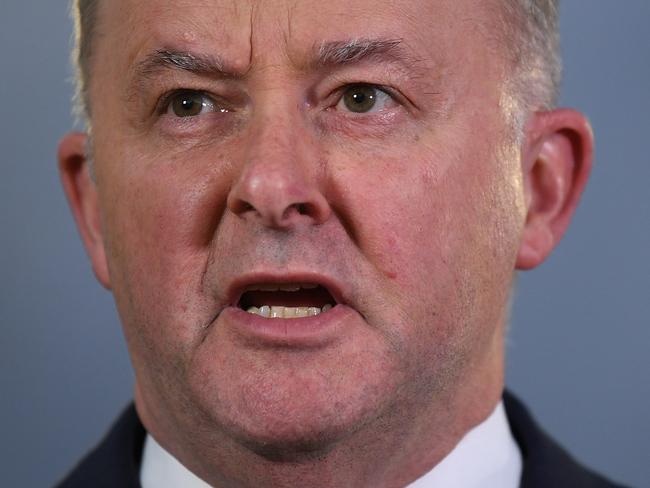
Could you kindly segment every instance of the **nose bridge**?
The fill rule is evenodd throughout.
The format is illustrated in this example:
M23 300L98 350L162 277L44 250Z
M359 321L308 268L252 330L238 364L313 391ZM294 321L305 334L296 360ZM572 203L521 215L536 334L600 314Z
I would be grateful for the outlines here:
M245 142L246 146L240 172L228 198L228 206L231 211L241 217L271 228L292 228L300 223L317 224L324 222L330 216L330 208L322 192L323 176L320 171L318 143L308 129L298 104L291 105L286 96L279 91L267 92L264 102L259 101L255 109Z
M254 167L258 165L283 167L288 165L295 170L299 169L300 163L307 155L300 157L299 152L307 152L304 146L308 142L309 135L305 133L303 122L297 110L293 110L285 104L273 104L269 103L268 106L260 107L253 118L247 147L245 164L250 167Z

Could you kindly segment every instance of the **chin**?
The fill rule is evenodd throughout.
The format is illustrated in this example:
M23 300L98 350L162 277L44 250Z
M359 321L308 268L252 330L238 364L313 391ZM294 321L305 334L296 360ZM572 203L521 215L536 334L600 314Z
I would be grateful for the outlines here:
M301 402L298 394L292 399L284 397L283 401L275 401L272 406L258 402L249 404L248 408L228 409L224 411L213 405L211 417L213 425L218 425L220 431L244 448L268 460L290 462L318 458L323 456L357 432L377 417L378 406L368 399L362 405L354 395L346 403L347 407L341 407L341 402L331 397L312 398Z
M266 347L252 348L232 340L223 332L208 337L186 371L187 396L212 427L204 426L222 434L239 445L266 458L289 461L308 457L321 456L391 411L406 379L403 366L383 339L360 328L350 327L345 341L339 341L330 346L301 350Z
M315 426L302 426L303 429L284 432L260 432L258 428L253 431L240 428L236 434L236 440L248 450L270 461L277 462L298 462L321 458L325 456L352 433L349 429L338 426Z
M273 461L296 462L322 457L389 411L387 399L392 397L391 393L378 385L371 387L359 383L333 386L323 384L320 376L303 377L301 381L284 381L276 376L270 389L266 381L244 384L230 384L225 387L211 389L212 395L205 388L197 399L202 409L207 414L214 429L244 448L266 459Z

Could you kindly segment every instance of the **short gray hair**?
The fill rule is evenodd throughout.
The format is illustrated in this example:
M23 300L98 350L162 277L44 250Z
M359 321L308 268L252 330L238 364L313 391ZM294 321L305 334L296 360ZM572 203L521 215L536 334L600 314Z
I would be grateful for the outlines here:
M501 36L504 40L507 54L513 65L513 75L509 81L509 91L515 104L516 124L520 129L526 114L539 110L547 110L553 108L557 102L561 75L561 64L559 40L559 0L498 0L502 23ZM73 61L76 68L76 80L75 111L79 117L89 123L91 113L88 93L90 64L93 52L93 40L96 36L98 10L100 0L72 0L72 13L75 23L75 47L73 51Z
M503 24L502 34L506 45L506 55L510 60L513 67L513 72L509 81L510 89L508 90L515 101L519 128L527 115L535 111L553 109L558 102L562 73L562 64L560 50L559 15L559 0L499 0L504 4L501 9Z
M90 113L90 104L88 91L90 71L90 60L92 56L93 40L97 24L97 19L99 0L71 0L71 12L74 23L74 47L72 51L72 61L75 68L75 92L73 104L75 115L89 125Z

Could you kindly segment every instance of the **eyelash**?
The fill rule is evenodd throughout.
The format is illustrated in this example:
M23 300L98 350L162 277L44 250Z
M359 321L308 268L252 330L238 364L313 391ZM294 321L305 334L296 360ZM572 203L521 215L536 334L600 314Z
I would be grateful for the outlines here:
M400 108L408 109L409 99L390 87L383 85L359 82L339 81L339 87L332 91L324 99L321 106L324 110L322 122L335 131L354 131L351 133L369 133L377 135L383 130L388 130L393 127L401 113ZM180 88L169 91L162 96L156 106L155 112L163 131L182 136L198 135L206 130L228 131L235 127L237 118L231 118L239 110L221 97L215 96L205 90L190 88ZM376 97L380 105L376 110L375 102L367 111L354 111L347 106L343 107L346 92L355 88L370 88L382 95ZM176 96L200 97L204 102L198 114L179 115L172 109ZM206 103L210 104L206 111ZM245 103L242 99L239 103Z
M369 83L346 83L333 92L336 95L335 102L331 107L335 109L344 102L346 92L356 89L371 89L386 97L385 103L394 103L400 106L401 102L398 95L395 94L393 90L385 86ZM385 111L381 110L364 112L355 112L349 109L346 113L350 114L353 116L362 116L373 113L375 114Z
M222 108L221 112L229 112L233 110L225 105L228 105L220 101L203 90L184 88L173 90L163 95L158 102L155 110L159 115L163 115L169 111L171 107L175 97L182 95L204 96L215 108ZM355 88L371 88L384 95L397 104L403 103L399 99L400 97L394 93L394 91L385 86L368 83L347 83L338 88L327 98L334 97L333 103L328 106L335 108L344 98L346 91Z
M176 97L183 95L201 96L208 100L211 105L215 108L215 112L219 112L224 113L232 111L231 109L227 107L225 103L221 103L214 97L202 90L184 88L173 90L163 95L159 101L156 108L156 113L159 115L164 115L168 113L172 107L172 103Z

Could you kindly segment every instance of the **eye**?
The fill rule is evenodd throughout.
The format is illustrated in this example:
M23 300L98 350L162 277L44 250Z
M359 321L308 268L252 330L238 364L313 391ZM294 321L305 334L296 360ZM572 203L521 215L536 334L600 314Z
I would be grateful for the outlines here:
M185 90L174 93L167 102L167 113L180 118L193 117L198 116L206 112L213 112L218 111L224 113L228 111L226 108L217 106L214 100L202 92L190 90Z
M358 84L349 86L345 89L341 98L336 107L339 110L344 110L355 113L367 113L380 111L386 107L393 99L390 95L376 86L365 84Z

